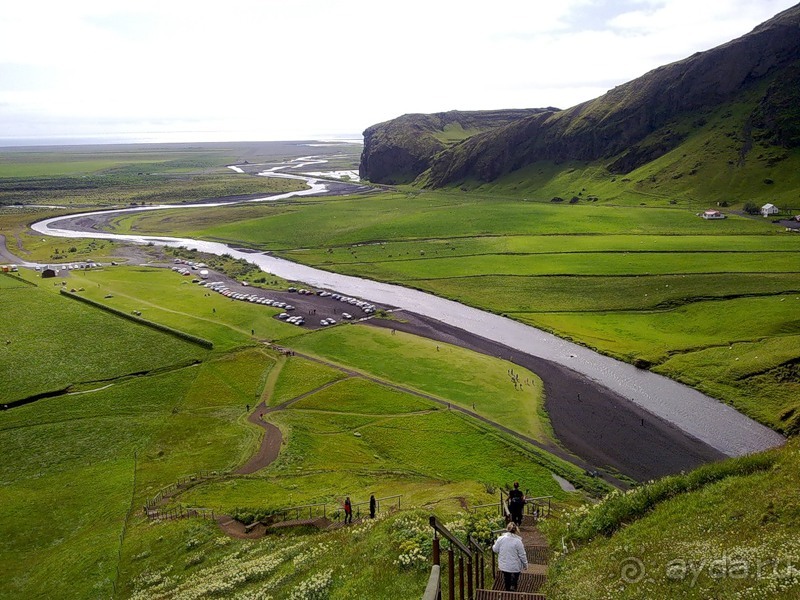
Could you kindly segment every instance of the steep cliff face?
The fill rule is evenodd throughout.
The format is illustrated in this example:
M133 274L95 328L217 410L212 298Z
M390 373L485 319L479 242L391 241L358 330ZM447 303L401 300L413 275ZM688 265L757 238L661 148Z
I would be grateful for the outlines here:
M495 129L549 109L521 109L515 110L480 111L453 111L431 114L410 114L382 123L374 125L364 131L364 146L359 169L361 178L374 182L391 184L408 183L430 167L433 157L453 144L478 133Z
M626 173L651 161L678 146L686 134L669 129L670 122L681 116L716 107L759 85L772 82L750 120L766 129L762 135L785 145L797 146L800 139L800 127L796 119L800 97L798 82L800 70L800 5L782 13L740 38L713 49L656 69L597 98L563 111L533 115L503 128L478 135L440 153L432 165L426 184L435 188L470 178L486 182L539 160L609 161L606 166L612 173Z

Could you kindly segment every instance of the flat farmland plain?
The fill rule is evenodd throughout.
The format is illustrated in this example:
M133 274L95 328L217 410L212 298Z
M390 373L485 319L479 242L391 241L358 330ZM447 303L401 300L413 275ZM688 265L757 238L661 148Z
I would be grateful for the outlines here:
M800 292L800 238L763 219L730 215L723 221L706 221L684 208L616 206L602 203L552 204L453 192L414 191L403 194L389 193L369 198L317 199L245 213L215 213L220 221L208 228L208 216L192 225L192 214L184 213L170 223L151 223L157 233L176 233L232 241L325 269L413 287L519 319L627 361L645 364L662 371L732 404L770 426L786 433L800 427L800 406L794 412L800 351L771 353L769 341L799 334L794 304ZM721 346L764 343L768 350L735 382L729 376L731 364L745 359L732 352L700 379L693 373L691 355ZM746 391L752 378L759 378L760 399L749 399Z

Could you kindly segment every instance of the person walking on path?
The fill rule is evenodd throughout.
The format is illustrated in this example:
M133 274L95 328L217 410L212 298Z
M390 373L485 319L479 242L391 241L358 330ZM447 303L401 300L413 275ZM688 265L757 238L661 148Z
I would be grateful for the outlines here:
M370 518L374 520L376 513L376 504L377 506L376 500L374 494L370 496L369 506L370 514Z
M352 507L351 502L349 497L346 497L344 504L344 524L352 523Z
M528 566L526 554L522 540L519 534L519 530L516 524L512 522L507 525L507 531L500 536L495 542L492 549L498 556L498 567L503 575L505 591L515 592L517 588L520 572L526 570Z
M522 524L524 505L525 507L525 497L523 493L519 488L519 483L515 482L512 490L508 494L508 507L513 523L520 525Z

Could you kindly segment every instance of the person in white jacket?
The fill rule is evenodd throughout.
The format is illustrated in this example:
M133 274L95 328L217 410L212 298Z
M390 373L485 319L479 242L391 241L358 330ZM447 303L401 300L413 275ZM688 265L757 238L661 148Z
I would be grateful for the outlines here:
M525 549L516 524L512 522L507 525L507 531L500 536L493 545L493 550L498 556L498 568L503 573L505 591L516 591L520 572L526 570L528 565Z

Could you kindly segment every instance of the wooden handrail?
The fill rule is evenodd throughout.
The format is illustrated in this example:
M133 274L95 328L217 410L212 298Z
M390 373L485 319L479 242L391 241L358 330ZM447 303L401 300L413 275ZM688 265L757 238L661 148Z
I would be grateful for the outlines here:
M400 498L403 496L399 494L385 497L377 498L375 499L377 507L379 507L381 503L390 500L396 499L397 501L396 503L399 509L400 503ZM371 502L368 500L352 504L352 508L358 507L369 504Z
M500 490L500 503L502 511L503 516L505 517L506 521L511 521L511 515L510 511L508 507L508 503L503 499L504 494L503 490Z
M454 546L457 548L471 560L473 556L472 552L468 549L466 545L457 538L432 515L429 521L432 528L446 539Z
M425 591L422 597L422 600L438 600L440 597L440 575L441 567L438 565L433 565Z

